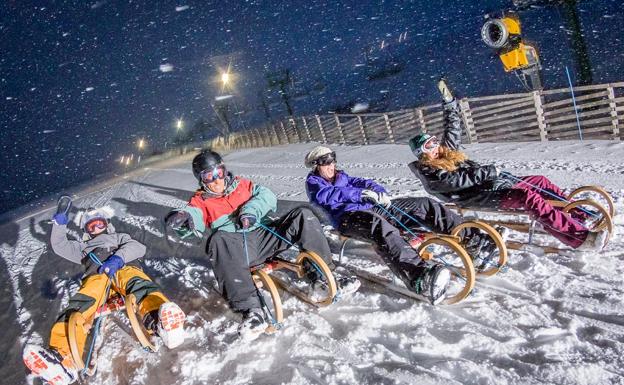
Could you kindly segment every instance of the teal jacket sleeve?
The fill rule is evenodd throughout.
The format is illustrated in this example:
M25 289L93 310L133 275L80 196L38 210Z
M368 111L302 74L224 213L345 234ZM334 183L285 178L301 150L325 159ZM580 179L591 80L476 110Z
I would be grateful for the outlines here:
M254 182L252 190L252 195L251 199L247 201L241 209L239 214L250 214L255 215L258 220L260 220L270 212L277 210L277 199L274 193L269 189L265 187L257 185Z

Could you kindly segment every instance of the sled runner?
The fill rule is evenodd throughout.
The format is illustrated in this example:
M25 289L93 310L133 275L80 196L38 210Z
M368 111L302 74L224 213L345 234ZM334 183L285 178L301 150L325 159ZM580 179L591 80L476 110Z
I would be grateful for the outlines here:
M265 311L269 317L270 323L266 330L267 333L275 332L280 326L283 319L283 311L281 298L277 286L309 304L318 307L323 307L332 304L335 300L338 292L336 283L333 275L328 265L324 262L322 258L315 253L310 251L300 251L294 262L278 257L271 258L262 264L255 266L251 268L252 276L258 290L263 289L268 292L270 299L270 304L264 299L264 295L258 293ZM285 270L294 273L299 280L307 274L304 265L307 261L321 276L327 288L326 295L321 298L312 298L303 290L296 286L282 274Z
M467 221L455 227L450 234L422 233L422 238L417 240L409 239L408 234L404 234L410 244L419 254L423 260L434 260L443 264L451 271L451 281L443 304L452 304L457 303L464 299L470 294L474 287L477 275L490 276L495 274L503 268L507 261L507 248L500 234L489 224L479 221ZM421 296L402 286L397 282L357 268L351 264L342 262L348 243L355 240L334 232L342 242L338 263L352 272L360 278L376 283L410 297L422 300ZM490 251L485 258L475 258L469 255L459 235L462 230L471 228L479 230L491 238L496 248Z
M138 308L135 296L131 294L125 297L116 294L109 297L103 305L99 307L93 320L85 320L79 312L75 312L70 315L68 322L68 339L72 357L77 370L85 370L85 374L89 375L93 375L95 371L95 353L94 349L98 335L100 334L103 323L107 316L125 310L133 331L141 346L146 350L154 352L156 348L149 340L150 333L147 331L137 317ZM84 360L80 352L77 341L77 333L88 334L92 334L90 346L85 349L87 356Z
M573 210L579 210L585 214L586 218L580 222L590 230L595 231L607 230L610 239L613 229L612 217L616 214L612 196L602 188L598 186L582 186L573 191L563 200L548 200L548 203L564 212L569 213ZM570 249L548 246L542 246L534 244L534 234L548 234L535 220L526 221L516 220L490 219L482 218L483 215L508 216L529 216L529 213L518 210L498 210L489 208L469 207L464 207L449 202L446 206L457 211L464 216L472 216L491 225L502 226L511 230L528 234L527 242L511 241L506 241L508 249L519 250L539 248L543 253L558 253Z

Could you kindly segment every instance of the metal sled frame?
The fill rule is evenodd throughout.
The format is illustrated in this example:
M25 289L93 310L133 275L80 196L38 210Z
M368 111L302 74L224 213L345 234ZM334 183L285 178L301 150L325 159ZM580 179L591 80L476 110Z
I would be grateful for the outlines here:
M450 234L427 233L423 242L418 246L417 251L424 260L438 259L450 269L454 280L464 282L463 288L453 296L445 298L442 304L455 304L466 298L472 291L475 285L476 275L490 276L495 274L507 263L507 248L500 235L494 228L486 223L478 221L466 221L452 229ZM476 228L488 234L497 246L498 252L498 260L489 262L483 271L476 272L472 260L461 243L460 232L469 228ZM383 278L355 268L354 273L364 279L385 286L392 285L394 290L409 297L423 299L409 290L395 285ZM432 245L440 245L452 250L454 254L458 256L462 263L463 267L450 266L428 249ZM342 241L340 256L341 262L347 245L351 238L336 233Z
M557 200L547 200L554 207L561 208L563 212L568 213L573 209L580 206L590 206L598 212L601 217L590 230L597 231L606 229L611 237L613 226L612 218L615 214L615 208L613 200L609 193L599 186L582 186L571 192L566 199L569 203ZM515 250L521 250L529 246L536 246L546 253L558 253L566 249L556 247L535 245L533 241L533 237L535 233L547 233L539 230L535 227L536 220L531 220L530 222L516 221L491 220L478 218L479 213L504 215L513 216L529 216L529 213L517 210L511 210L507 211L488 208L480 208L462 207L452 203L444 205L458 212L463 216L471 211L480 221L486 222L492 225L497 225L505 227L515 231L527 233L529 237L527 243L512 241L507 241L507 248ZM587 192L592 192L601 196L607 203L607 208L592 199L584 199L574 200L574 197Z
M83 370L88 363L84 362L79 350L76 338L76 332L77 328L82 328L83 332L88 335L94 324L97 319L125 309L133 331L141 345L145 350L156 351L156 347L149 341L149 332L143 326L137 317L138 307L135 296L131 294L125 297L122 304L119 300L120 296L116 294L109 297L104 305L101 306L95 313L99 315L93 318L92 322L87 322L79 312L75 312L70 315L68 322L68 335L69 345L72 357L77 370Z
M284 290L289 292L304 301L314 306L321 307L327 306L333 303L336 297L338 291L334 276L329 267L320 256L311 251L301 251L294 262L289 261L279 257L274 257L268 260L264 263L251 268L252 277L257 288L267 290L270 294L273 306L273 311L269 310L273 319L273 325L269 325L265 332L271 333L276 331L283 320L283 311L281 298L277 286L279 286ZM270 274L274 272L285 269L294 272L298 278L302 278L306 275L302 263L307 260L325 276L328 289L328 293L326 297L318 301L313 301L301 290L289 284L280 277ZM262 305L268 307L268 303Z

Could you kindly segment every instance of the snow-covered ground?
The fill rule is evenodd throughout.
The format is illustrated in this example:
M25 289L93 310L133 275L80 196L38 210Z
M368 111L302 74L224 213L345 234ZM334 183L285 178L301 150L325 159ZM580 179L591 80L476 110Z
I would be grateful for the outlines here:
M508 272L478 281L476 293L458 305L434 307L398 296L365 282L359 292L325 309L315 310L284 293L285 319L283 330L246 345L234 338L238 320L217 293L201 243L170 244L165 242L162 218L173 207L182 206L195 186L188 157L155 165L102 188L76 193L76 207L109 205L118 212L113 222L119 232L126 232L148 246L147 272L164 287L164 291L188 313L190 337L178 350L145 353L112 322L99 358L99 371L90 384L282 384L615 384L624 383L624 271L623 214L616 215L614 237L604 252L541 256L525 252L511 252ZM0 239L0 318L2 347L0 377L5 384L32 383L20 359L23 342L47 342L49 329L61 307L76 288L81 269L53 254L48 245L50 209L1 226ZM588 141L584 142L519 143L468 145L466 150L473 159L493 163L516 175L543 174L564 187L592 184L602 185L614 195L618 212L624 211L624 142ZM270 188L279 196L280 213L305 200L303 155L315 144L302 144L262 149L240 150L225 157L229 170ZM405 165L413 159L406 145L376 145L360 147L335 146L340 166L352 175L374 178L388 187L394 197L426 195ZM374 258L368 250L357 249L364 258Z

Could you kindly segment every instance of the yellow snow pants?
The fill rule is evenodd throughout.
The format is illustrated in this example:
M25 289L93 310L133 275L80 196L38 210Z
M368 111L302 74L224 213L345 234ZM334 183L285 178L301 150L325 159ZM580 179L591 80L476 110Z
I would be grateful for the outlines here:
M105 304L108 298L104 298L109 280L108 276L104 274L95 274L86 277L82 282L79 291L70 298L68 305L63 311L51 329L49 346L57 350L63 357L65 363L69 357L72 363L68 337L68 321L71 314L75 312L80 312L87 324L92 324L98 308ZM144 315L159 308L161 304L170 301L162 293L160 287L152 281L140 268L132 266L125 266L116 272L116 279L112 284L109 294L109 298L117 292L122 296L134 294L138 303L141 320ZM79 326L76 331L77 346L82 356L87 336Z

